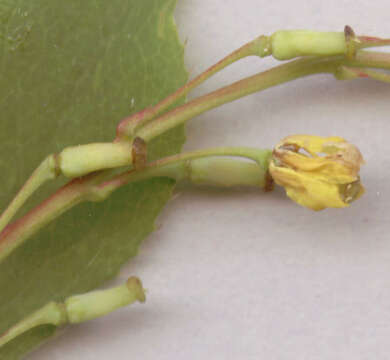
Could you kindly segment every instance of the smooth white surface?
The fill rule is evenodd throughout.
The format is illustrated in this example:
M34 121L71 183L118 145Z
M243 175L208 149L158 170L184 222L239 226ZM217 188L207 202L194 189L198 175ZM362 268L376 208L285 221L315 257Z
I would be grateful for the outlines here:
M389 230L390 132L390 85L364 80L340 82L329 76L315 76L256 94L200 116L189 124L187 149L224 145L271 147L283 137L295 133L343 136L360 147L367 162L361 176L368 192L347 210L329 210L317 213L301 208L289 201L281 189L269 194L253 191L238 192L203 189L180 189L159 218L160 227L143 245L139 256L124 268L116 282L122 282L130 275L139 275L148 291L146 304L129 307L101 319L73 327L30 356L29 360L106 359L268 359L377 359L390 359L390 243ZM176 18L181 38L186 41L186 63L192 77L245 42L261 34L285 28L303 28L323 30L342 30L345 24L351 25L358 34L390 36L389 1L306 0L282 1L240 0L180 0L177 8ZM250 58L234 65L204 85L194 95L206 92L276 64L274 60Z

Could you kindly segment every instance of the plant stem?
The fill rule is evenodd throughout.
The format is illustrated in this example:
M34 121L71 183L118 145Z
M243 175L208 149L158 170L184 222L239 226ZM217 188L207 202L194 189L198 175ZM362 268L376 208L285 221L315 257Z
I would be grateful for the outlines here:
M194 100L167 113L141 129L137 135L147 142L162 133L174 127L203 112L257 91L263 90L272 86L302 77L318 73L324 73L337 74L340 67L347 66L366 68L375 68L390 69L390 54L385 53L358 51L355 58L347 60L344 56L327 57L323 58L313 57L296 60L276 67L265 72L249 77ZM95 191L97 187L95 185L102 181L102 177L107 177L107 170L97 174L91 174L83 178L74 180L59 190L47 200L20 219L6 227L0 234L0 262L16 247L46 224L84 199L97 201L104 198L103 192ZM90 144L77 147L78 159L83 159L83 149L88 152ZM114 152L109 158L115 158ZM67 158L72 159L69 152ZM129 164L131 164L131 156L129 156ZM110 147L116 151L116 146ZM124 150L120 149L121 155Z
M277 60L287 60L303 56L329 56L342 55L350 59L354 57L357 51L369 47L390 45L390 39L383 39L374 37L360 36L356 36L354 31L350 26L346 25L343 32L326 32L306 30L283 30L277 31L269 37L270 48L269 51Z
M175 127L204 112L253 93L305 76L322 73L336 74L340 66L345 65L390 69L390 54L378 53L374 53L359 51L354 59L350 60L346 59L342 56L321 58L322 57L314 57L299 59L276 67L269 70L241 80L230 85L195 99L166 113L154 121L146 125L138 131L138 136L142 138L147 142L168 130Z
M50 302L39 309L16 324L0 336L0 347L22 334L31 329L41 325L49 325L60 326L68 323L72 324L87 321L107 314L121 307L132 304L136 301L145 302L145 295L140 280L135 277L130 277L124 285L119 286L106 290L96 291L80 295L71 296L62 303Z
M83 178L75 179L63 187L42 203L21 218L10 224L0 234L0 263L15 249L44 226L58 217L66 211L84 201L101 201L107 198L113 191L130 182L137 181L153 177L170 177L179 181L185 179L192 180L196 183L212 183L216 185L229 186L241 185L245 186L252 185L263 187L267 186L267 173L270 151L247 148L219 148L184 154L180 154L153 162L139 170L134 170L114 177L106 182L106 172L102 172L98 175L92 174ZM216 156L232 156L245 157L256 161L258 165L245 163L230 159L219 164L220 159L216 160L209 159ZM194 161L202 158L203 161ZM240 170L240 175L235 173ZM213 169L208 176L211 167Z
M263 90L276 85L313 74L324 73L333 73L337 76L343 67L368 67L390 69L390 54L359 51L354 59L350 60L341 56L324 58L314 57L301 59L281 65L262 73L252 76L193 100L163 115L159 118L141 128L137 135L147 142L166 131L208 110L255 92ZM98 170L132 164L131 142L123 139L112 143L100 143L88 144L64 149L56 158L56 171L60 172L69 177L79 177ZM18 209L37 188L52 176L37 176L33 173L34 181L28 181L11 204L0 218L0 232ZM251 42L243 47L244 50L237 50L239 55L235 55L231 58L227 57L226 63L246 54L254 52L254 48L261 46L255 42ZM389 76L367 71L367 76L382 81L387 81ZM156 107L155 114L165 108L165 100ZM196 86L192 84L189 88Z
M122 142L104 143L93 143L65 148L58 156L58 160L59 168L62 174L69 178L73 178L83 176L97 170L115 168L132 164L132 144L128 141L120 141Z
M170 157L155 161L139 171L132 170L116 176L109 180L98 185L99 189L109 193L130 182L139 181L147 178L156 177L168 177L178 181L189 180L191 183L199 185L213 185L222 187L241 186L256 186L265 188L267 184L267 175L269 159L271 155L271 151L242 147L222 147L175 155ZM258 165L230 159L216 159L215 156L230 156L247 158L257 163Z
M254 55L263 56L267 56L267 42L265 36L259 36L233 52L205 71L154 106L146 109L122 120L117 127L117 137L113 144L109 143L98 143L75 147L71 147L64 149L58 157L58 169L60 173L70 178L82 176L98 169L121 166L131 164L132 160L130 139L135 135L136 130L163 112L213 75L222 70L229 65L243 58ZM45 176L41 171L36 171L31 176L29 180L22 188L13 201L0 217L0 233L16 212L32 194L35 190L52 177Z
M135 136L138 130L156 117L161 114L171 106L209 78L229 65L243 58L256 55L262 57L272 55L277 59L283 60L305 55L343 55L347 50L348 41L352 42L356 41L358 49L370 47L390 45L390 40L373 37L363 36L355 37L352 29L348 26L344 27L352 32L350 39L346 39L346 32L320 32L301 30L296 31L292 30L282 31L277 31L271 36L262 35L251 41L230 54L186 84L154 106L143 110L122 120L117 127L117 136L116 141L128 140Z
M390 74L385 73L377 71L366 69L355 67L350 67L344 66L340 67L339 71L336 75L336 77L340 80L350 80L356 78L371 78L371 79L387 83L390 83Z
M54 155L50 155L40 164L14 198L5 211L1 214L0 219L0 233L5 227L16 213L23 205L27 200L34 192L38 188L47 181L55 178L58 174L56 162L56 159Z
M229 65L239 60L249 56L253 56L257 55L262 57L268 55L268 51L267 47L268 43L265 36L259 36L228 55L218 62L180 88L175 92L164 99L154 106L145 109L122 120L117 127L117 141L128 140L135 136L137 130L144 125L165 111L179 100L187 95L192 90L208 79L213 75L227 67Z

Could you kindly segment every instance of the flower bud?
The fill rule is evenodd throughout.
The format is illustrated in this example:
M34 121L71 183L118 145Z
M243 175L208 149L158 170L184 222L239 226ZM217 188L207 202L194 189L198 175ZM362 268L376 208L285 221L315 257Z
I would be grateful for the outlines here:
M360 167L363 162L363 158L357 147L347 142L342 137L324 137L305 135L295 135L284 138L274 149L269 168L270 173L274 181L285 188L287 196L299 204L314 210L321 210L328 207L340 208L349 206L350 203L363 195L364 189L360 182L359 173Z

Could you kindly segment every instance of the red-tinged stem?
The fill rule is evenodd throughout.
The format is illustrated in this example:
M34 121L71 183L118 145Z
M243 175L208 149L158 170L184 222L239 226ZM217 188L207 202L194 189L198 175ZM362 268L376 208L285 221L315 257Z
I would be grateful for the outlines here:
M95 173L91 175L83 178L73 180L58 190L51 196L24 216L10 224L0 233L0 262L10 254L15 249L19 246L28 238L34 234L43 227L65 212L84 200L87 199L91 189L91 185L95 183L99 178Z
M131 182L138 181L148 178L159 176L169 177L178 180L189 178L189 180L200 179L206 180L211 178L207 176L208 169L212 169L213 176L219 178L218 186L247 185L267 186L267 180L266 176L270 151L247 148L216 148L171 156L151 163L139 170L135 170L114 176L111 180L103 181L109 176L105 171L97 175L92 174L83 178L79 178L71 181L23 217L7 226L0 234L0 262L29 237L71 208L84 201L101 201L105 199L115 190ZM238 164L236 160L221 164L209 161L202 163L188 171L191 165L190 160L214 157L216 156L227 156L244 157L255 161L258 165L253 168L253 164ZM239 174L235 174L239 168Z
M180 181L185 179L197 183L201 178L203 183L207 183L211 176L207 173L213 173L213 179L218 178L218 186L227 186L250 185L264 188L268 185L267 180L268 163L271 154L271 150L262 150L254 148L240 147L220 147L179 154L157 160L149 164L145 168L138 170L131 170L115 176L109 180L102 183L96 187L106 195L131 182L138 181L152 177L168 177ZM252 173L253 168L253 164L243 163L239 161L231 159L226 159L222 162L219 160L215 161L215 157L227 157L227 156L244 158L252 160L257 164L255 174ZM240 174L235 174L238 168L242 169Z
M336 74L339 68L344 65L390 69L390 54L359 51L354 59L350 60L342 56L321 58L322 57L311 57L299 59L273 68L269 70L244 79L237 82L195 99L166 113L144 127L136 134L147 142L168 130L175 127L204 112L247 95L299 78L315 74L323 73Z
M190 81L173 93L154 106L145 109L122 120L117 127L117 136L115 141L120 141L127 138L131 138L134 134L136 130L165 111L172 105L185 96L192 90L211 77L211 76L220 71L229 65L243 58L254 55L261 56L268 56L267 41L265 36L260 36L244 45L227 56Z
M0 233L19 209L30 196L36 190L47 181L61 173L68 177L79 177L98 170L106 168L112 168L129 164L133 161L128 147L131 147L130 142L125 140L131 138L136 129L154 118L176 102L190 91L202 83L214 74L234 62L251 55L266 56L268 43L265 36L261 36L246 44L230 54L169 96L154 106L146 109L127 118L121 121L117 129L117 137L114 141L115 144L107 143L91 144L64 149L59 156L51 155L48 159L55 159L54 163L57 167L53 170L41 165L33 174L4 212L0 216ZM48 161L41 163L45 165Z
M301 77L318 73L336 73L340 66L390 69L390 54L358 51L355 59L348 60L341 56L324 58L313 57L296 60L292 62L278 66L270 70L242 80L231 85L192 101L165 114L151 123L142 128L139 134L143 139L147 141L199 114L222 104L261 90ZM92 174L81 179L71 181L68 185L60 189L43 203L15 222L7 226L0 235L0 262L10 254L15 248L49 222L83 200L89 199L93 191L102 180L107 178L107 170L98 174ZM105 195L98 192L95 195L103 199Z
M271 54L272 50L269 41L268 37L262 35L250 42L244 45L227 56L190 81L173 93L154 106L143 110L122 120L117 127L117 136L115 141L120 141L124 139L132 137L138 129L168 109L172 105L206 80L229 65L243 58L255 55L263 57ZM359 43L364 44L364 48L390 45L390 39L384 39L375 37L363 36L357 36Z
M339 75L338 73L337 77L341 80L348 80L356 78L371 78L371 79L387 83L390 83L390 74L369 69L354 67L345 66L340 69Z
M364 36L358 36L357 38L359 42L363 43L365 48L372 47L377 47L390 45L390 39L385 39L376 37Z
M348 66L353 66L367 68L379 68L387 70L390 70L390 53L381 52L365 51L359 51L356 56L356 58L351 61L347 61L342 64Z

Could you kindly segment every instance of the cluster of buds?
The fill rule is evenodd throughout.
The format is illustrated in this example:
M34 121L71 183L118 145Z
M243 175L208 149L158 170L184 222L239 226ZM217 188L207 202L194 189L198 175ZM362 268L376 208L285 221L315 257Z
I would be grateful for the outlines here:
M284 138L274 149L269 168L270 173L274 181L285 188L287 196L299 204L314 210L321 210L328 207L339 208L347 207L353 201L359 198L363 194L364 189L360 182L359 174L360 166L364 163L363 158L358 148L339 137L325 137L302 135L295 135Z

